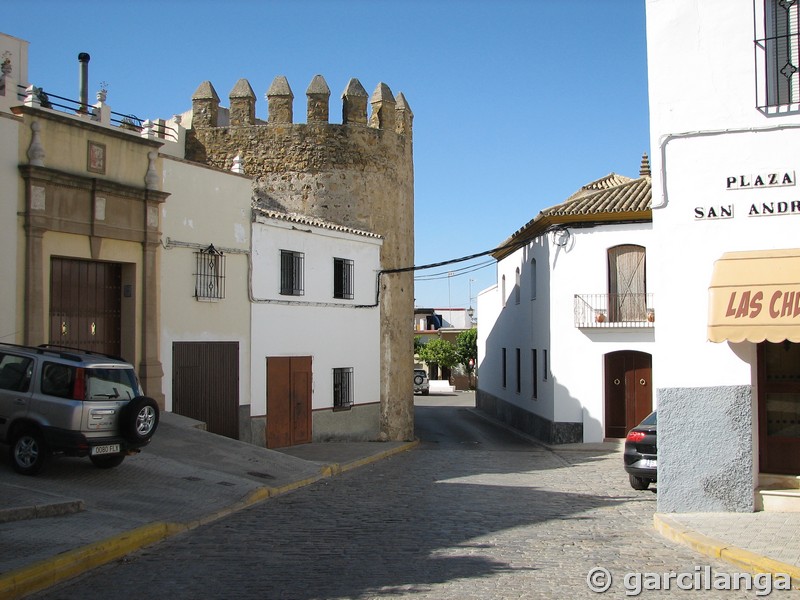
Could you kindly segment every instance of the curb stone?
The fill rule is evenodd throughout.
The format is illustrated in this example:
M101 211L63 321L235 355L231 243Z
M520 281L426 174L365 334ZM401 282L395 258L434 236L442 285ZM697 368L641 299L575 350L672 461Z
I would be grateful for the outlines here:
M688 547L706 556L720 559L753 574L762 573L784 573L790 575L792 582L792 589L800 590L800 567L762 556L693 531L688 529L675 520L664 514L655 513L653 517L654 526L658 533L669 540Z

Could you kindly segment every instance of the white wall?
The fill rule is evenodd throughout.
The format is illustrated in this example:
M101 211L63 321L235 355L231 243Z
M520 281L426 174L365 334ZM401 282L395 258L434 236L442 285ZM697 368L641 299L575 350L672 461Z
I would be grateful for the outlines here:
M647 28L653 182L653 217L656 242L649 256L657 277L651 280L658 299L656 387L692 387L751 384L754 345L707 342L708 292L714 261L727 251L791 248L799 248L800 213L777 216L749 216L754 204L759 211L763 203L800 200L798 186L729 190L727 178L789 172L800 176L800 114L767 115L756 109L756 64L754 58L754 3L750 0L647 0ZM731 207L734 217L722 219L697 218L696 211L707 216L713 210L720 214L722 207Z
M380 266L381 239L272 219L259 218L253 229L253 289L255 302L252 306L252 415L266 414L266 358L277 356L312 356L312 410L333 408L333 368L353 368L355 404L380 403L380 332L379 309L376 304L376 279ZM304 274L305 292L303 296L280 296L280 250L290 250L304 253ZM333 257L354 260L354 300L333 299Z
M251 183L249 178L163 157L163 190L171 194L161 208L162 241L166 247L161 249L161 357L164 373L163 384L167 410L172 410L172 342L189 341L234 341L239 343L239 404L249 404L250 359L249 354L250 326L250 305L248 295L248 254L250 247L250 227ZM213 301L199 300L194 297L196 268L195 255L199 246L206 247L211 244L226 253L226 293L224 299Z

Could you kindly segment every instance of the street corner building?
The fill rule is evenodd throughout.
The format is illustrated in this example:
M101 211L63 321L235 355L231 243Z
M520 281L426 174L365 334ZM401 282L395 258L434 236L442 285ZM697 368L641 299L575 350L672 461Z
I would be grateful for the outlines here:
M72 346L121 356L136 366L146 394L156 399L162 409L200 420L212 432L263 446L278 447L320 440L405 440L413 438L412 342L413 280L411 273L384 273L413 265L414 206L412 132L413 114L404 96L380 82L370 96L356 78L346 82L341 98L341 123L329 122L329 86L321 75L315 76L306 89L306 123L296 123L293 116L294 95L285 76L276 77L266 91L267 115L258 119L255 94L247 79L236 82L226 108L209 80L187 92L187 106L169 118L143 119L112 109L104 88L89 103L89 53L78 56L79 88L73 93L28 81L28 42L0 33L0 132L1 136L0 243L5 254L1 273L16 291L0 298L0 340L15 343Z
M654 284L659 303L654 376L659 414L659 510L663 512L796 510L800 469L800 245L797 233L800 216L799 188L800 112L798 4L779 0L682 0L668 2L646 1L653 186Z

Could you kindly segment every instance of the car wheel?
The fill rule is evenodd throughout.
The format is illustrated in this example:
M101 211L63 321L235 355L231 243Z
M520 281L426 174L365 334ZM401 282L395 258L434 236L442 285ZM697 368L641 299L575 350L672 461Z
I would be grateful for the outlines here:
M121 422L120 425L123 436L133 443L142 443L148 440L155 433L159 420L159 408L156 402L152 398L141 396L133 399L124 407L120 417Z
M40 472L44 468L49 453L41 433L32 429L22 429L15 433L11 441L9 453L12 465L15 471L24 475L34 475Z
M422 393L422 395L426 395L425 396L429 395L429 390L423 390Z
M636 490L644 490L648 489L650 481L648 479L629 474L629 479L631 487Z
M126 455L122 454L112 454L108 455L89 456L91 461L96 467L103 469L110 469L119 466L123 461Z
M419 375L418 375L414 377L414 381L415 385L421 385L423 382L423 377Z

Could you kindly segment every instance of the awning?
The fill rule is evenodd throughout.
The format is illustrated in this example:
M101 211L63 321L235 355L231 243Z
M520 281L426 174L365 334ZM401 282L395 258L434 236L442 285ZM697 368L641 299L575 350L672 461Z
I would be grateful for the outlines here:
M758 343L766 340L775 343L787 340L800 343L800 249L724 253L715 263L709 293L708 339L713 342L729 341L734 342L748 341Z

